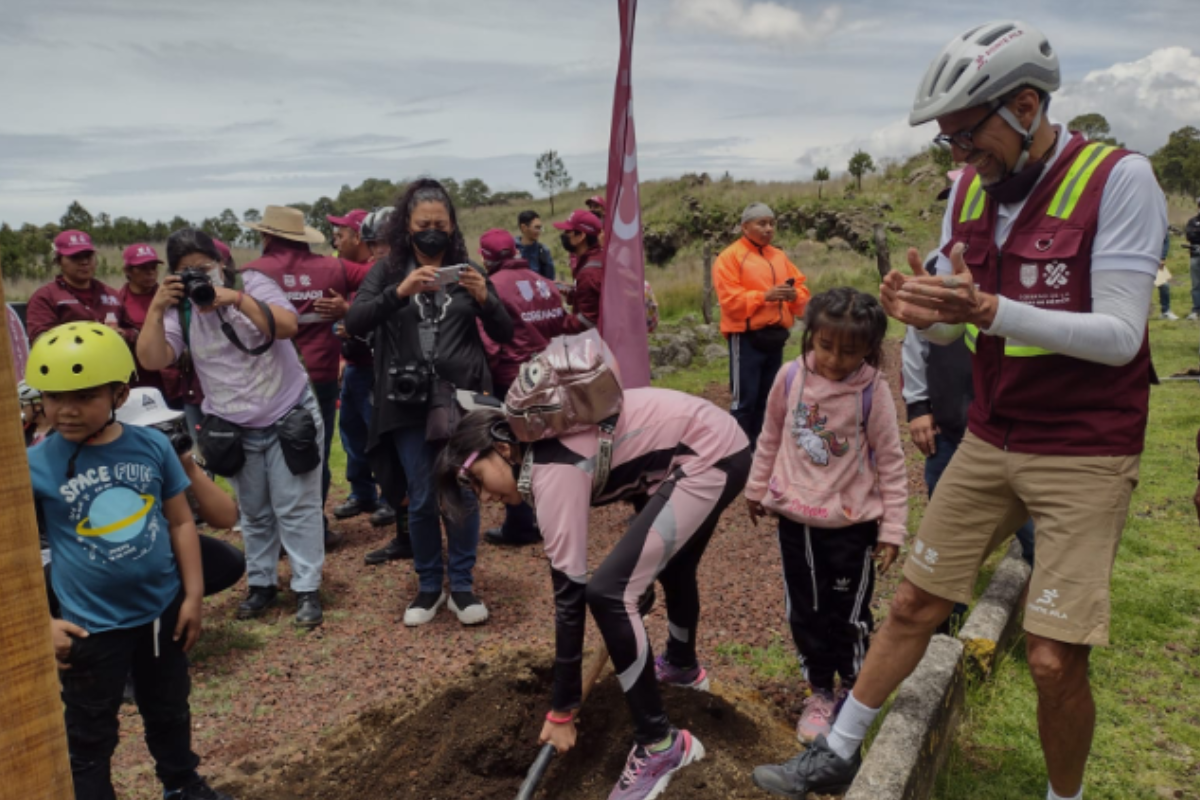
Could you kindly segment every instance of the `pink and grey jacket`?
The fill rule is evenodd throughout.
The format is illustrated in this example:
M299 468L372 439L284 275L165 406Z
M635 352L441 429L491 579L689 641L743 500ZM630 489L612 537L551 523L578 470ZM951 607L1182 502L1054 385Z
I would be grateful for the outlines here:
M880 542L903 545L907 529L907 476L896 411L891 391L881 372L866 364L841 382L826 380L799 362L788 392L789 363L779 370L769 395L764 423L745 494L749 500L761 502L767 510L794 521L821 528L841 528L873 520L880 520Z

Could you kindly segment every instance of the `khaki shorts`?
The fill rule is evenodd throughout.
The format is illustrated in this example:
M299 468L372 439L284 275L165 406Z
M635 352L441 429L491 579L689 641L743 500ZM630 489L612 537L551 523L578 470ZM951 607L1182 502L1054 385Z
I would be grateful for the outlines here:
M1110 579L1132 492L1138 481L1139 456L1082 457L1020 454L1003 451L968 433L942 476L926 512L903 572L906 578L921 589L941 598L967 603L972 599L974 584L982 562L1031 516L1035 525L1035 562L1023 619L1026 632L1070 644L1107 645L1110 616Z

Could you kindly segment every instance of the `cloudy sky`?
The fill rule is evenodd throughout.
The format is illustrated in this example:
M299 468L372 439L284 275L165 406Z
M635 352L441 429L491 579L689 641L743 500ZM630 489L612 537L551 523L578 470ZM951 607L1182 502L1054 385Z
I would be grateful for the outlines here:
M483 179L495 190L537 190L532 168L538 152L557 148L573 177L595 183L604 177L618 42L616 0L192 0L0 0L0 221L15 224L56 220L74 198L94 212L168 219L178 213L193 219L233 210L311 199L372 176L398 179L422 174ZM995 15L998 5L911 0L640 0L634 60L634 92L643 179L706 171L762 180L808 179L816 165L838 171L858 145L878 158L912 153L934 134L928 127L912 131L904 122L914 89L927 63L950 37ZM1200 121L1200 9L1193 0L1010 1L1002 11L1041 26L1061 54L1065 86L1053 105L1057 119L1099 110L1133 148L1156 150L1171 130Z

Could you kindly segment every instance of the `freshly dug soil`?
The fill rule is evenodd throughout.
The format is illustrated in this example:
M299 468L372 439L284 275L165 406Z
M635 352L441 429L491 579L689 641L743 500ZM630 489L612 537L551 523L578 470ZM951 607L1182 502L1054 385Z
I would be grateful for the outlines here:
M223 787L242 800L332 800L351 797L426 800L478 800L514 797L538 751L537 739L550 690L551 654L524 651L476 661L462 678L418 703L398 701L363 713L344 724L310 750L296 749L241 763L228 773ZM749 778L754 766L787 758L798 750L790 723L776 710L752 696L725 691L718 683L711 694L668 687L663 694L673 724L691 731L706 747L706 759L677 773L666 796L681 798L763 798ZM618 683L610 670L590 695L581 714L577 748L553 762L540 787L538 798L569 800L604 800L619 776L632 743L632 724Z

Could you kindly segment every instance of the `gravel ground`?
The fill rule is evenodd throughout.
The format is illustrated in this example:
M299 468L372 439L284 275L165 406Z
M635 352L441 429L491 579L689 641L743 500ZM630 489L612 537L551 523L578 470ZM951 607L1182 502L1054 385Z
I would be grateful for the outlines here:
M481 542L476 570L476 592L491 610L488 624L467 629L445 608L431 624L410 630L401 623L403 609L417 589L410 561L370 567L362 563L365 552L383 544L391 532L370 527L364 517L338 524L346 542L327 556L324 587L326 624L311 633L295 632L290 623L295 599L285 591L276 610L263 619L241 623L233 618L245 585L206 601L205 632L194 656L192 704L195 748L203 760L202 771L219 783L245 774L244 765L282 757L295 762L320 749L318 740L386 704L413 703L469 676L473 663L513 649L542 654L548 665L553 659L553 609L548 567L540 547L498 548ZM699 570L703 609L699 634L701 656L716 679L738 692L759 698L792 725L807 687L793 675L755 665L732 645L790 651L778 550L770 525L751 526L742 504L735 501L717 529ZM121 742L114 760L114 781L122 798L161 797L142 735L141 719L132 705L124 707L121 722ZM618 505L592 511L589 549L594 564L613 546L632 510ZM907 441L911 494L924 498L920 457ZM900 416L898 342L888 341L888 373ZM879 584L874 605L878 617L899 578L896 566ZM648 619L652 642L661 645L665 638L665 615L659 610ZM727 408L728 388L712 383L705 395ZM484 529L500 522L500 511L484 509ZM599 641L594 628L589 628L588 643Z

